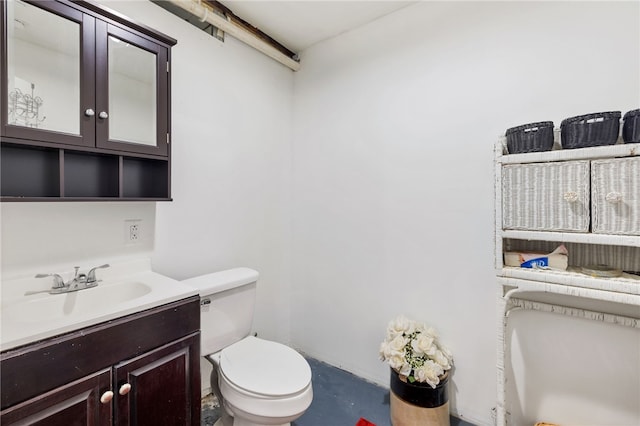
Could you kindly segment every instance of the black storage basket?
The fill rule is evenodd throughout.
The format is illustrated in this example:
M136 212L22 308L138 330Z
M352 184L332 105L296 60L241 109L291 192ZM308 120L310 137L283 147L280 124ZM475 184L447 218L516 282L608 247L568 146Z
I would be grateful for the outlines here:
M561 124L561 140L562 148L569 149L610 145L615 144L619 134L621 111L612 111L583 115L564 119Z
M553 129L554 125L552 121L539 122L527 124L507 129L506 134L508 152L511 154L520 153L547 151L552 149L554 141Z
M640 143L640 108L635 110L629 111L623 117L624 121L622 135L625 143Z

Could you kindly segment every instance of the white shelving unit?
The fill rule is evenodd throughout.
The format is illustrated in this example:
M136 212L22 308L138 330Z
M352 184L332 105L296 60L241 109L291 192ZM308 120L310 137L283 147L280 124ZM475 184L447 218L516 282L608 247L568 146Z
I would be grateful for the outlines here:
M549 312L640 329L640 275L627 273L615 278L595 278L582 273L579 267L592 263L615 263L614 267L627 271L640 272L640 143L567 150L559 149L542 153L506 154L506 141L502 137L495 145L495 265L497 280L498 306L498 388L496 418L497 426L506 426L508 422L505 367L510 361L510 343L506 333L510 312L523 309ZM503 266L503 253L511 249L541 251L540 247L555 247L561 243L570 246L568 271L556 271ZM616 163L612 166L611 195L607 201L616 205L604 203L597 209L610 208L608 219L613 232L605 233L593 227L595 206L591 204L601 202L592 186L603 183L591 175L594 165L606 164L609 159L621 159L620 166ZM515 219L521 222L516 229L505 229L504 222L511 222L513 212L509 211L510 219L503 222L503 211L513 205L522 205L505 199L521 189L523 197L534 197L524 201L532 204L532 217ZM573 232L559 228L565 227L564 216L555 220L553 216L566 214L585 214L589 226L587 231ZM562 197L563 191L569 191L563 185L574 178L587 187L585 199L571 195ZM586 181L575 173L546 173L546 169L568 168L588 161ZM510 180L511 187L503 186L503 171L521 166L524 172L517 178L531 181ZM538 182L545 176L551 176L548 182ZM568 206L561 203L576 202L581 203ZM540 202L558 204L540 206ZM559 192L550 197L548 191ZM545 189L535 189L539 186L548 185ZM532 223L532 229L527 229L527 223ZM627 173L619 178L618 173ZM623 196L616 191L624 192Z

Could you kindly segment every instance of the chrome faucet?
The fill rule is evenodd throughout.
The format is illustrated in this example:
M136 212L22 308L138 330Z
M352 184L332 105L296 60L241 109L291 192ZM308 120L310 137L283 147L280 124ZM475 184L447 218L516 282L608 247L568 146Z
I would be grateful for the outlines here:
M74 267L75 271L74 278L66 284L68 291L80 290L82 288L86 288L87 280L87 275L83 273L78 273L79 269L79 265Z
M48 292L51 294L57 294L71 292L93 287L97 286L100 280L96 279L96 269L100 269L109 267L109 264L106 264L94 267L86 274L84 273L79 273L79 266L74 267L75 271L74 278L67 283L65 283L62 277L58 274L37 274L34 278L42 278L52 276L54 282L52 287Z
M60 289L65 287L65 284L63 279L59 274L55 274L51 273L53 274L38 274L34 277L37 278L43 278L51 276L53 277L54 283L52 287L52 289Z
M90 269L86 277L86 283L89 284L98 282L99 280L96 279L96 277L95 273L96 269L101 269L110 267L110 265L108 264L102 264L104 265L97 266Z

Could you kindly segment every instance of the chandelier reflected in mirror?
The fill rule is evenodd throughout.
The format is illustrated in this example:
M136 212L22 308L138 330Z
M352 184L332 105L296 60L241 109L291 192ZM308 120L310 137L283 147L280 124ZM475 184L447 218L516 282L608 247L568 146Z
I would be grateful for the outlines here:
M24 93L20 89L16 88L9 93L9 105L8 112L9 124L34 128L38 128L39 124L47 117L40 117L40 107L42 106L43 102L42 98L34 95L35 85L36 84L30 83L31 89L31 94Z

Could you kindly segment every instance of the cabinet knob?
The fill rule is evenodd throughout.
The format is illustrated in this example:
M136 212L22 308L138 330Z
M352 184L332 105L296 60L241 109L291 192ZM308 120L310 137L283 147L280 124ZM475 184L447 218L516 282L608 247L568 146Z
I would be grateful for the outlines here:
M107 391L103 393L100 398L100 402L103 404L108 404L113 399L114 393L111 391Z
M131 385L128 383L124 383L119 389L119 394L121 395L125 395L129 393L131 389Z
M93 109L89 108L87 109L86 109L84 113L86 117L91 117L95 115L95 111Z
M577 192L571 191L569 191L564 193L564 200L572 203L578 201L578 199L579 197Z
M108 113L104 111L103 111L99 113L99 118L104 119L108 118Z
M622 193L616 192L610 192L605 196L605 200L610 203L618 203L622 201L623 197Z

